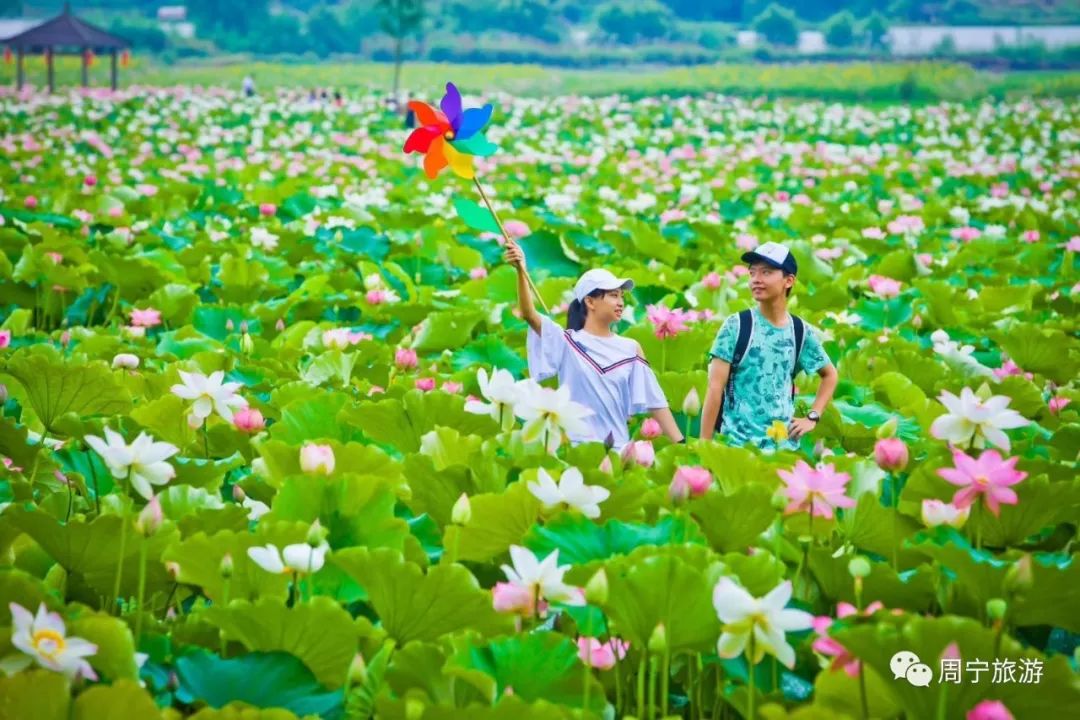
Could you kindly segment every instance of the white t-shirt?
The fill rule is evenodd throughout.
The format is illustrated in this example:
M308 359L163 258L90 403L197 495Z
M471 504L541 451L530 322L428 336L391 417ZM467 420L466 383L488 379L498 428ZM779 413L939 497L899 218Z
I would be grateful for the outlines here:
M572 444L593 441L603 442L610 432L614 440L614 448L620 451L629 441L627 421L630 416L669 406L666 397L647 361L638 355L635 341L617 336L599 337L582 330L567 331L548 317L541 314L541 331L538 335L530 326L527 335L527 350L529 373L537 383L557 374L560 385L570 387L571 399L592 409L595 413L585 419L593 431L592 436L570 437Z

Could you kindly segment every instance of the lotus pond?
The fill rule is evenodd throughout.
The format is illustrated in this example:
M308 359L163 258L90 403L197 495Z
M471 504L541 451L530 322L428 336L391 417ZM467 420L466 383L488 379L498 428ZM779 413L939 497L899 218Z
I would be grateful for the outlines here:
M618 331L642 344L680 424L695 438L707 351L724 317L751 304L740 254L769 239L788 243L801 262L791 309L812 324L841 376L835 399L797 452L731 448L719 441L672 444L639 418L626 453L562 441L570 407L527 378L524 322L515 315L516 280L468 182L447 175L431 181L401 148L407 132L375 97L349 97L340 107L290 96L244 99L229 91L142 88L116 94L0 95L0 401L0 718L655 718L1035 718L1080 716L1079 389L1078 382L1080 103L1053 99L908 107L735 99L516 98L499 94L487 137L500 151L475 161L479 179L526 254L539 292L559 322L580 271L600 264L637 283ZM799 406L809 406L817 380L799 377Z

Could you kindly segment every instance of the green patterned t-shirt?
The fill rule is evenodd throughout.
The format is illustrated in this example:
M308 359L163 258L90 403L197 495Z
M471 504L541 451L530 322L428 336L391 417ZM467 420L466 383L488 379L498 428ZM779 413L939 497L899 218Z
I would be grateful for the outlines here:
M776 448L775 442L765 434L771 424L778 419L787 425L793 417L792 377L795 364L795 346L794 325L789 315L784 327L774 326L755 306L753 331L746 351L735 371L734 392L725 394L721 434L733 445L751 444L760 448ZM804 321L805 333L802 351L799 356L799 368L807 374L816 373L830 362L814 329ZM712 357L732 362L739 329L739 317L737 313L728 317L720 329L709 353ZM788 440L781 444L782 449L797 450L798 443Z

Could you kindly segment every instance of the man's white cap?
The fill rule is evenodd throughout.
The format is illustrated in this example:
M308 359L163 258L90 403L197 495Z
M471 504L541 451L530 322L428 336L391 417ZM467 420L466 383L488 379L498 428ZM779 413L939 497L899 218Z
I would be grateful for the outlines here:
M574 288L573 295L576 300L583 303L585 296L599 288L606 291L618 289L631 290L634 286L634 282L626 278L618 278L606 269L599 268L586 271L579 279Z

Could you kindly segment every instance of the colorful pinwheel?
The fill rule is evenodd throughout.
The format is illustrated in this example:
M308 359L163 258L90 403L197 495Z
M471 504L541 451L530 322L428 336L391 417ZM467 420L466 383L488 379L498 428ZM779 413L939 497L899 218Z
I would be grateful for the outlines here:
M421 101L409 101L408 106L415 114L420 125L407 138L403 148L406 154L416 152L424 155L423 165L426 175L433 180L448 165L457 176L472 180L487 210L473 202L462 198L455 198L454 205L459 215L470 228L483 232L499 232L507 243L513 242L500 221L475 172L472 156L489 156L497 150L496 146L487 140L482 131L492 116L493 106L489 103L480 108L463 109L460 92L452 82L448 82L438 110ZM545 312L550 312L530 277L526 274L528 284Z
M440 111L421 101L410 101L407 106L414 111L420 126L411 133L405 142L404 149L406 153L416 152L424 154L424 169L429 178L435 178L447 165L458 176L468 179L475 178L472 155L488 155L495 150L481 132L491 117L493 109L491 103L479 108L463 109L461 95L453 83L447 82L446 93L440 103Z

